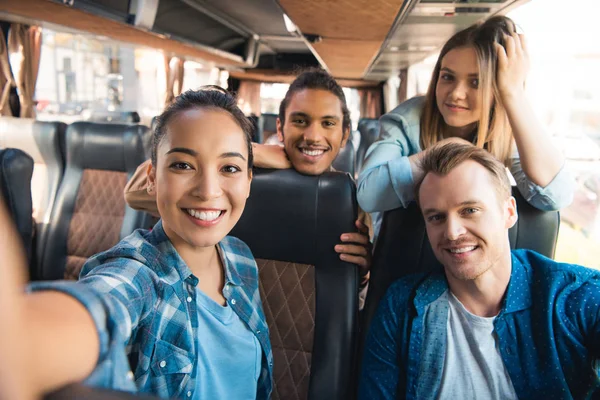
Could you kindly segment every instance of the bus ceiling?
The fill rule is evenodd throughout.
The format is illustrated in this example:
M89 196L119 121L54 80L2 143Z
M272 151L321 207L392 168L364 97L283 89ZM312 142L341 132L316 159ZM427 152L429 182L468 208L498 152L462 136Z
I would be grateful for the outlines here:
M335 2L318 0L109 0L3 0L0 9L0 19L86 33L119 41L163 50L166 54L212 62L242 79L286 82L298 68L320 65L350 86L372 85L398 75L402 70L434 53L454 33L493 14L503 14L529 0L372 0L340 0Z

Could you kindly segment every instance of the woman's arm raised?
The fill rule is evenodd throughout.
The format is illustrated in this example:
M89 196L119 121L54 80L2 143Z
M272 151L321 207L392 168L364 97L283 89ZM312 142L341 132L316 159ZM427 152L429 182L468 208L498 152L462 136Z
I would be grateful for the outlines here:
M99 350L99 340L92 318L83 305L70 296L56 292L46 292L27 295L25 291L25 278L26 264L18 234L0 196L0 277L0 358L0 398L34 399L49 391L73 382L82 380L91 373L97 361Z

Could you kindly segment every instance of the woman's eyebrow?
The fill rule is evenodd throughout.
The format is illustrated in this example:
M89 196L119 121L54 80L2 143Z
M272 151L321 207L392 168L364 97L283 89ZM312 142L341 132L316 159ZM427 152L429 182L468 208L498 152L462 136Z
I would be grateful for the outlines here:
M190 155L195 157L199 154L194 150L190 149L190 148L177 147L170 150L166 153L166 155L178 152L178 153L182 153Z
M236 157L240 158L245 161L246 161L246 159L241 153L235 152L225 152L220 155L219 158L225 158Z

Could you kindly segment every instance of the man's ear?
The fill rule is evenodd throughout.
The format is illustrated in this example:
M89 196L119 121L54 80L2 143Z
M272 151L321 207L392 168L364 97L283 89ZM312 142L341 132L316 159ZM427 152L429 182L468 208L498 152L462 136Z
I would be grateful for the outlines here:
M284 138L283 137L283 124L279 117L278 119L277 117L276 123L277 131L277 135L280 142L283 142Z
M153 164L151 163L150 163L147 168L147 182L148 180L147 190L148 194L152 195L156 195L156 190L155 186L156 180L156 170Z
M514 197L510 196L505 202L505 228L508 229L512 228L518 220L518 215L517 210L516 201Z
M344 130L343 138L341 144L341 149L345 147L350 137L350 127L348 127L348 128Z

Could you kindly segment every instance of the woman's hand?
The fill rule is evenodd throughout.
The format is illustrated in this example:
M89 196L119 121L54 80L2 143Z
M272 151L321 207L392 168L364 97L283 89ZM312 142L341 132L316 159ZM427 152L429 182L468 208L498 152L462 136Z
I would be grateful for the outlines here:
M511 97L524 91L524 87L527 74L529 70L530 63L525 36L521 34L513 33L513 35L505 35L505 41L506 45L504 47L498 43L495 43L498 58L497 73L497 83L503 102L509 101Z

